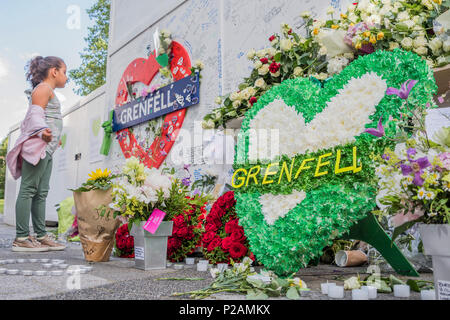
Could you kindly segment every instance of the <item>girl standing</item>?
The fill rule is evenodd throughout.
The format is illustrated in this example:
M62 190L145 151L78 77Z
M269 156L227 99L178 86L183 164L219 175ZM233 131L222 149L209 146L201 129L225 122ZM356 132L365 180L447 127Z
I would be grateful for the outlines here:
M32 90L29 97L30 107L26 117L21 127L21 135L17 141L15 146L9 153L7 157L8 166L16 179L21 175L21 182L19 194L16 203L16 237L12 247L12 251L21 252L38 252L52 250L64 250L66 247L56 242L45 232L45 218L46 200L49 189L49 184L52 168L52 156L59 145L62 125L61 105L54 92L54 88L64 88L67 81L65 62L60 58L51 56L45 58L38 56L30 61L26 79L31 82ZM35 123L33 117L42 116L45 123L30 133L30 124ZM30 212L32 219L33 229L38 238L30 237L29 232ZM42 139L45 143L42 147Z

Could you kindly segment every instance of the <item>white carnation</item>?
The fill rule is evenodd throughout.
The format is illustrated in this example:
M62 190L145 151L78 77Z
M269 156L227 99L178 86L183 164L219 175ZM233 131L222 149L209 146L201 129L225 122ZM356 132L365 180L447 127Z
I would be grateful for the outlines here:
M259 60L254 63L254 68L257 69L258 69L263 65L261 61L259 61Z
M256 55L256 51L253 49L252 49L247 53L247 57L249 60L253 60Z
M450 39L446 39L448 40L444 41L442 46L443 46L444 53L445 52L449 52L450 50Z
M264 79L262 78L258 78L255 82L255 87L261 88L264 89L266 88L266 83Z
M413 51L420 55L425 55L429 52L428 51L427 47L417 47L419 48L415 48Z
M441 40L437 37L434 37L428 44L429 48L434 52L432 53L438 52L441 48L443 44Z

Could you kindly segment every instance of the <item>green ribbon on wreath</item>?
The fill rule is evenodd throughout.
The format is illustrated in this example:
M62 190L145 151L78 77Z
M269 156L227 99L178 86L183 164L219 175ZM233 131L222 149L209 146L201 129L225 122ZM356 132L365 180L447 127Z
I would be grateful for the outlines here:
M113 132L112 124L113 120L114 111L112 109L109 114L109 120L104 122L102 126L104 130L104 136L102 144L100 151L100 154L107 156L109 153L110 148L112 141L111 135Z

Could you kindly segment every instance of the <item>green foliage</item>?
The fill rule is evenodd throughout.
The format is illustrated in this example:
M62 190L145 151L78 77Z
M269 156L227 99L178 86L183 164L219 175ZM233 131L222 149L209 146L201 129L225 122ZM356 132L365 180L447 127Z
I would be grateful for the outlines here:
M108 46L109 32L110 6L110 0L97 0L93 7L87 10L87 12L91 20L94 20L94 25L88 28L88 35L85 39L87 46L80 54L82 62L80 67L69 71L70 78L73 79L78 87L75 91L77 94L85 96L104 84L106 81L106 70Z

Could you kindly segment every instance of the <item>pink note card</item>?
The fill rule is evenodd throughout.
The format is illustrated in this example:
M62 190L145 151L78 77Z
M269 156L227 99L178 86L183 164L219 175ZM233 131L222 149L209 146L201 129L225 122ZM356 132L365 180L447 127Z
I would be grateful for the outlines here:
M148 220L143 227L143 229L151 233L152 234L154 234L160 225L164 218L166 214L166 213L158 209L154 209Z

